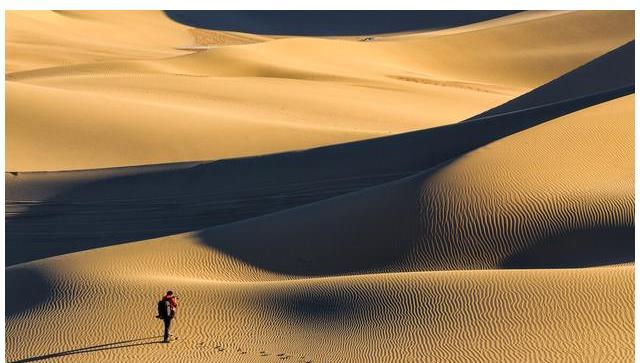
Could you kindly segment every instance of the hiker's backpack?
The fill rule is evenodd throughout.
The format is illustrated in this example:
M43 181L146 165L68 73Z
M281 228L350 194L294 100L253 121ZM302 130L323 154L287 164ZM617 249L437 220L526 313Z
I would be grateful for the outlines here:
M164 299L158 302L158 317L159 317L163 319L169 318L171 315L171 307L169 301Z

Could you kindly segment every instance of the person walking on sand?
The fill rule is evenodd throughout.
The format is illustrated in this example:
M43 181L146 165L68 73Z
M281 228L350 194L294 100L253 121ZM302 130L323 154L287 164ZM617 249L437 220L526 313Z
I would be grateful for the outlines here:
M164 323L164 343L169 343L169 333L171 322L175 317L177 309L177 298L172 291L167 291L167 293L163 296L162 300L158 304L158 314L157 318L162 319Z

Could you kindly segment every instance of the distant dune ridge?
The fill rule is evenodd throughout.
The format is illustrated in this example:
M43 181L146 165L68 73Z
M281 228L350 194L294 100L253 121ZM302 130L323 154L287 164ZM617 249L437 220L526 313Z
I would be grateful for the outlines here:
M159 12L7 12L7 49L6 298L7 359L15 362L59 358L65 361L360 361L364 362L421 361L629 361L633 360L634 198L634 12L577 12L526 12L450 29L378 36L366 43L349 38L276 37L193 29L173 22ZM181 308L173 331L180 339L166 347L159 344L160 324L153 317L155 300L169 287L179 293Z
M222 47L194 53L173 49L191 44L187 30L165 18L166 26L162 26L159 14L133 12L121 17L104 13L82 13L75 17L62 14L7 13L7 52L8 56L7 91L7 169L11 171L55 171L228 158L294 150L443 125L465 119L507 101L549 81L633 39L633 15L629 12L554 12L538 14L533 18L525 13L487 22L487 26L439 36L428 34L392 37L372 42L315 38L287 38L238 46ZM109 34L103 54L74 41L78 21L85 31L81 39ZM31 57L18 50L44 48L47 64L34 65ZM21 25L38 21L31 27L63 39L48 40L37 33L21 31ZM74 59L58 59L57 53L47 49L63 42L62 55L81 53ZM135 27L142 37L136 41L128 29Z

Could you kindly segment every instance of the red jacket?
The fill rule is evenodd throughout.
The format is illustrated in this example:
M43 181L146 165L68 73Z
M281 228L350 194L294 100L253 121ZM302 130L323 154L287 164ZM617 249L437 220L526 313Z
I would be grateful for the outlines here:
M166 295L164 296L163 297L163 301L169 301L171 308L172 311L175 311L177 307L177 301L174 295Z

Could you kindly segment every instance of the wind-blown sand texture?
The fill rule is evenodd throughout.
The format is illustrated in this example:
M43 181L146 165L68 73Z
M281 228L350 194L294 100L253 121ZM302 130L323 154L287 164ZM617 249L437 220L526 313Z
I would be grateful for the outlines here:
M526 12L465 26L429 32L384 35L363 43L349 37L279 37L193 29L173 22L159 12L7 12L6 133L6 353L8 361L76 361L361 362L632 361L634 356L634 137L634 12L601 12ZM162 323L154 319L156 301L167 288L178 292L180 308L172 329L178 340L168 345L159 344Z

